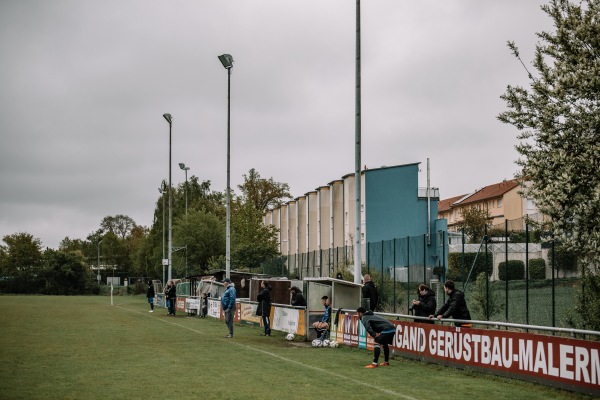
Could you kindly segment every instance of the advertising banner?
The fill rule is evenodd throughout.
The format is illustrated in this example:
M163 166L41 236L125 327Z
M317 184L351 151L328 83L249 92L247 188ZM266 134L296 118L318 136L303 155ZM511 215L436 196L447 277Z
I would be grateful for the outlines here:
M257 307L257 304L245 303L239 303L240 315L241 322L251 325L260 326L262 318L255 315Z
M529 333L424 324L406 321L390 320L396 327L394 342L390 347L393 354L460 367L467 367L524 380L541 382L547 385L599 396L600 392L600 342ZM355 314L340 316L335 335L338 342L360 348L373 349L373 340Z
M273 317L272 318L272 327L274 330L303 335L305 330L304 323L300 323L299 316L299 310L297 309L282 307L273 307L272 310Z
M221 319L221 304L219 300L209 299L208 302L208 311L207 315L211 317L219 319L220 317Z
M185 311L189 313L193 311L198 311L200 307L200 300L196 298L186 298L185 301Z
M176 298L175 303L175 307L176 311L185 312L186 298Z

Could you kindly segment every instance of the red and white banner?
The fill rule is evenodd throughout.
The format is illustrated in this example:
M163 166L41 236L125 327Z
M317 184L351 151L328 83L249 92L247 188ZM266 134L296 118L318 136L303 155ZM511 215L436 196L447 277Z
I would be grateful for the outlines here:
M391 348L393 354L461 367L467 367L530 381L541 382L548 385L598 396L600 395L600 342L537 334L487 329L461 328L404 321L390 321L397 327L394 342ZM336 335L337 340L351 346L372 349L373 341L355 315L347 315L339 319Z

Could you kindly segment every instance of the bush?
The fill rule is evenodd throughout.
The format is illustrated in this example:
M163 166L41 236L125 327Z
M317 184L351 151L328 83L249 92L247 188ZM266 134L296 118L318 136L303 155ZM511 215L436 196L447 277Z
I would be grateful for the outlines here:
M477 253L464 253L464 260L465 264L464 279L466 279L472 266L476 256L477 258L471 274L470 281L475 281L476 277L482 272L485 272L485 253L481 252L477 257ZM446 279L462 282L463 279L462 274L462 259L463 253L450 253L448 256L448 275ZM493 262L491 254L488 254L487 273L491 275Z
M546 264L544 259L540 258L530 259L528 267L529 271L529 279L546 279L545 272L546 268Z
M524 262L520 260L508 260L508 280L520 280L524 279L524 275L525 267ZM499 278L502 282L507 280L506 266L506 262L502 262L498 266Z

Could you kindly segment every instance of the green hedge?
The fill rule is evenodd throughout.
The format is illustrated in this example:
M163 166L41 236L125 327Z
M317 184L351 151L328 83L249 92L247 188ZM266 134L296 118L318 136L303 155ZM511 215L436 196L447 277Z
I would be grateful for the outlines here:
M520 280L524 279L525 265L523 261L519 260L508 260L508 280ZM506 261L499 263L498 267L499 277L501 281L507 281L506 266Z
M546 279L545 273L546 269L546 264L544 259L540 258L530 259L528 267L529 271L529 275L530 279Z
M448 256L448 276L445 278L455 281L462 282L462 259L463 253L450 253ZM481 272L485 272L485 253L480 253L476 261L473 272L471 274L470 281L474 282L476 278ZM464 261L465 265L464 270L464 279L466 279L472 266L477 253L464 253ZM491 274L493 265L492 255L488 253L488 274Z

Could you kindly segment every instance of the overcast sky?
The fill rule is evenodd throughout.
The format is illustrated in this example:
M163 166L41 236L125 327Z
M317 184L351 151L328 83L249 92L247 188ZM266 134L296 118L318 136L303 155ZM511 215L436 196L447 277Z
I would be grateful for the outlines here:
M150 226L161 180L168 178L169 131L163 113L173 114L172 174L174 186L186 179L178 163L190 166L189 174L212 182L212 190L226 190L227 74L216 56L229 52L235 59L231 80L231 187L236 188L250 168L255 168L262 177L288 183L294 198L354 171L355 99L355 0L0 0L0 236L26 231L42 241L43 247L57 248L63 237L85 239L107 215L128 214L139 225ZM506 46L507 40L515 40L527 65L531 63L538 32L552 28L551 21L540 9L541 0L448 0L442 1L362 0L362 164L370 168L422 162L420 186L426 186L426 160L430 157L432 186L439 187L442 200L513 177L516 170L516 129L498 122L496 116L506 107L499 98L508 84L527 84L525 71Z

